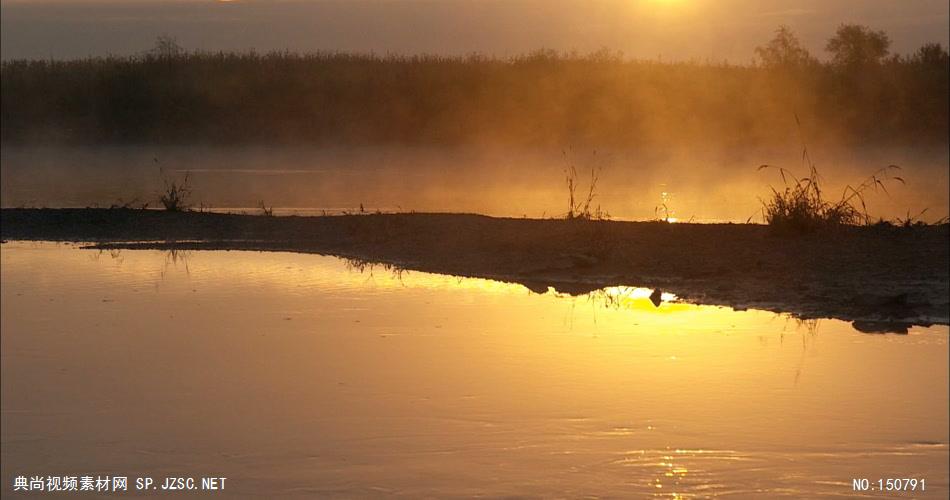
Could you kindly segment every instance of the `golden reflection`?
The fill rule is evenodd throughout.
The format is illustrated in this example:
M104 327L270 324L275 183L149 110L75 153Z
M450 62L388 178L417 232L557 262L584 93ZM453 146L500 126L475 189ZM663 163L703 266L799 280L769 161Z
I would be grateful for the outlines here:
M611 286L587 294L593 302L599 303L608 308L642 311L658 311L666 313L680 311L690 308L688 304L673 302L678 299L674 294L660 291L657 303L653 303L653 296L656 290L645 288L625 286Z
M578 302L588 301L594 313L581 316L606 329L628 329L632 311L636 314L636 326L663 325L700 325L712 332L743 328L743 324L761 323L761 315L736 315L732 309L679 302L674 294L661 292L656 306L650 299L656 290L629 286L611 286L578 297L550 290L544 294L536 294L523 285L487 279L452 276L405 270L396 266L311 254L241 251L177 251L139 250L126 252L110 252L109 264L120 277L136 282L148 282L156 287L181 288L190 291L220 287L222 282L231 280L249 283L271 293L312 293L322 290L359 290L366 293L384 293L400 289L460 294L494 300L515 296L527 296L531 302L548 303L550 297L571 301L572 314ZM47 250L39 252L6 252L10 260L45 261L50 268L82 265L77 261L88 258L89 252L98 257L103 254L97 250L56 251L65 245L28 243L6 243L4 249L30 248ZM663 358L669 361L684 360L672 352Z
M655 479L658 489L664 482L669 486L676 487L680 486L680 480L685 478L689 471L686 466L674 463L674 455L664 455L661 462L657 463L659 470L658 475ZM671 492L669 495L673 498L681 498L681 495Z
M574 492L579 470L590 471L589 496L684 498L737 491L709 489L727 484L778 492L790 483L783 477L748 477L751 467L794 467L797 477L834 480L858 470L941 476L946 469L947 413L947 378L933 375L946 372L947 327L899 338L867 337L839 321L822 322L822 335L809 336L808 370L801 372L802 350L797 342L781 342L782 319L770 313L688 305L669 300L654 308L645 289L614 287L601 291L602 300L533 293L519 285L414 272L356 271L337 258L306 254L190 251L186 267L161 251L124 251L120 258L92 260L97 251L52 244L11 243L2 245L0 302L5 356L2 375L4 406L36 413L3 413L4 461L16 451L24 471L49 465L49 454L23 437L41 431L71 444L62 451L61 462L106 471L137 449L160 451L136 455L144 472L170 468L179 458L160 450L183 449L201 466L231 477L262 477L250 496L270 496L290 482L308 485L373 483L413 497L450 496L459 491L482 491L489 497L513 496L507 485L545 482L540 497ZM840 454L869 439L879 448L919 440L940 444L923 455ZM441 489L426 489L410 482L417 477L461 478ZM798 454L802 449L821 452L791 464L763 449ZM561 320L566 309L577 317L570 328ZM254 458L221 462L222 455ZM818 489L799 496L821 496Z

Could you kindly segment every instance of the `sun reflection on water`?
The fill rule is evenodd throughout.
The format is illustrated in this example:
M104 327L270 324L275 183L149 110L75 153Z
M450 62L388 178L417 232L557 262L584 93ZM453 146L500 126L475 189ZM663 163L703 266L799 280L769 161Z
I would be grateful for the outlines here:
M50 456L20 437L35 428L64 438L71 463L87 464L101 452L97 467L104 469L131 449L164 450L174 445L195 455L197 464L219 464L222 452L252 458L221 473L261 477L253 496L270 496L290 478L305 486L376 483L413 497L462 496L514 497L524 492L513 485L538 484L538 496L699 498L726 495L756 497L786 493L809 498L842 491L836 481L857 471L927 474L938 496L946 493L947 433L946 376L947 327L917 329L902 337L866 336L840 321L798 322L767 312L692 305L655 289L614 286L576 297L549 290L541 295L520 284L402 271L383 265L351 266L335 257L275 252L201 251L173 254L157 251L101 252L54 244L9 243L2 245L3 350L17 354L3 360L4 408L26 408L47 416L4 412L4 465L12 449L29 458L23 469L47 464ZM180 459L154 452L143 456L152 471ZM206 449L195 445L194 435L218 435ZM76 419L90 431L78 438L61 430L76 427ZM118 429L127 433L116 446L103 447ZM137 422L153 422L154 432L138 434ZM340 490L354 498L366 491ZM433 486L430 478L454 478Z

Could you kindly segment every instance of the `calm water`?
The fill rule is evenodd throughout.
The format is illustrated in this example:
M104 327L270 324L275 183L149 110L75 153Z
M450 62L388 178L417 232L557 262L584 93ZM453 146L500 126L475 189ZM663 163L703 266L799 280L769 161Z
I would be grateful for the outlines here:
M193 190L189 203L212 210L259 213L260 202L282 214L318 214L349 210L414 211L466 212L515 217L548 217L566 214L568 201L564 169L569 162L581 173L579 192L587 193L590 168L601 168L594 202L614 218L640 220L668 216L683 221L761 221L761 199L782 183L778 173L756 169L763 163L783 166L803 176L800 149L792 143L787 149L739 151L600 150L597 155L580 146L565 155L560 149L469 149L374 147L347 149L307 148L96 147L72 148L4 146L0 154L0 197L5 207L73 207L125 205L158 207L164 177L181 180L187 172ZM868 193L865 200L871 215L889 218L914 216L927 209L921 218L931 222L949 214L950 157L945 147L937 151L877 150L819 150L812 153L820 167L825 189L835 198L848 185L858 185L874 171L891 163L900 164L906 184L888 183L888 192Z
M835 320L804 325L770 313L666 303L655 309L641 290L612 289L584 297L533 294L518 285L375 268L358 270L332 257L280 253L127 251L108 253L55 244L9 243L2 246L2 490L8 494L16 475L225 476L228 496L454 497L482 496L743 497L853 497L853 478L925 478L927 490L904 497L943 498L948 494L948 328L913 328L909 335L867 335Z

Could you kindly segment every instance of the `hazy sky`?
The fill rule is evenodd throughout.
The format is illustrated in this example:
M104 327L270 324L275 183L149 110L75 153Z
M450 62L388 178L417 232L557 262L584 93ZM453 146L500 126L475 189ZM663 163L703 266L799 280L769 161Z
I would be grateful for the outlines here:
M892 36L895 52L906 53L931 40L948 45L950 13L947 0L421 0L136 0L110 1L68 0L0 0L1 58L69 58L93 55L138 53L149 48L158 34L172 35L187 49L220 50L334 50L385 53L427 53L454 54L475 52L502 57L541 48L587 52L602 47L621 50L629 57L644 58L751 61L754 47L768 40L777 24L789 24L817 56L824 57L823 45L840 22L855 22L886 30Z

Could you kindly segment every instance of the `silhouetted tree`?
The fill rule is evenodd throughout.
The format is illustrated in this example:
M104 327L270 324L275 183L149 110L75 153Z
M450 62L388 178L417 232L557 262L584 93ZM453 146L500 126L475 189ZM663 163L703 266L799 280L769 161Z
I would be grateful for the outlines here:
M946 48L937 43L929 43L922 46L916 51L887 69L898 79L898 88L902 104L897 128L919 136L933 135L946 137L948 130L947 110L950 91L950 56Z
M832 63L838 67L856 68L865 67L879 64L888 55L891 41L887 34L883 31L874 31L865 26L853 24L842 24L838 28L834 37L829 40L825 49L833 55Z
M938 43L927 43L919 48L917 51L910 56L910 61L927 67L947 69L950 59L950 55L947 50Z
M862 138L867 141L879 141L885 139L896 122L903 119L897 111L901 106L901 85L893 68L899 64L899 58L888 58L891 41L885 31L874 31L866 26L854 24L840 24L834 36L827 42L826 49L832 56L831 64L833 71L828 87L829 108L834 110L845 123L853 138Z
M806 67L816 62L814 58L800 43L798 39L788 26L782 25L776 29L774 38L763 46L759 46L754 50L764 66L770 68L794 69Z
M180 46L175 38L167 35L161 35L156 38L155 44L149 53L160 58L171 58L184 54L184 49Z

